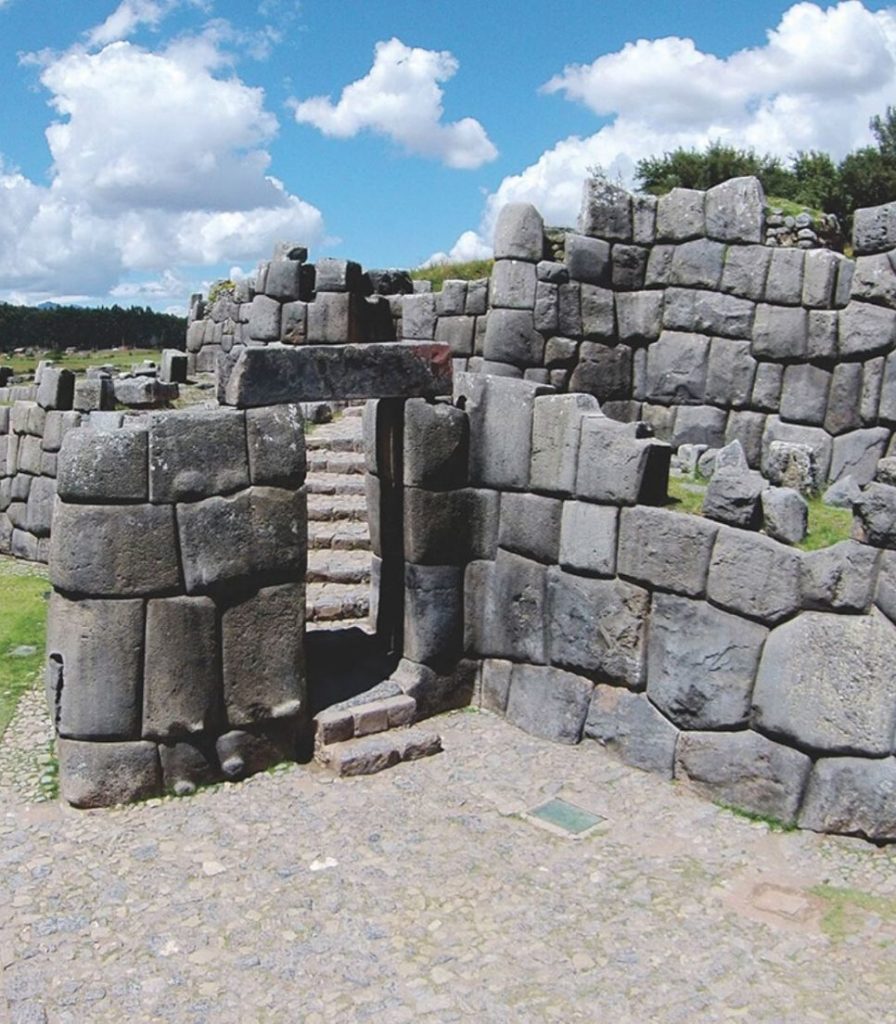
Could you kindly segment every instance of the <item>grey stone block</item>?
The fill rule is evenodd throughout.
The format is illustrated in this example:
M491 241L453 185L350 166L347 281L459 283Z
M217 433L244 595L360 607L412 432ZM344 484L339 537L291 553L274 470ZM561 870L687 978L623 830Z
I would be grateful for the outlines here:
M683 403L697 403L703 401L706 378L706 364L709 347L709 339L696 335L667 331L648 349L647 378L647 398L653 401Z
M73 601L55 592L50 599L47 633L47 655L51 667L55 666L54 692L48 693L51 713L60 736L83 739L138 739L140 734L140 697L144 616L143 603L138 600L114 601L92 600Z
M767 362L759 362L757 366L751 401L753 405L762 410L776 413L779 409L783 382L784 367L778 364Z
M602 415L585 415L582 421L580 446L575 491L577 496L613 504L655 504L665 498L671 450L663 442L639 439L634 436L634 431Z
M665 291L663 314L663 324L667 329L687 332L692 331L734 339L750 338L757 306L751 301L722 293L703 290L670 287Z
M51 410L70 410L72 406L75 381L75 376L73 371L46 366L41 374L37 392L37 403L42 409Z
M472 601L472 612L478 607L482 616L482 627L476 653L486 656L543 664L547 661L545 646L547 573L544 566L518 555L499 550L493 566L483 574L466 574L465 601ZM484 575L484 591L477 596L472 594L471 582L478 576Z
M134 505L108 506L57 502L53 518L50 579L54 586L67 593L97 596L134 596L168 591L180 585L180 577L173 508L168 506Z
M820 759L815 765L809 780L799 819L800 827L821 832L863 836L875 842L886 842L896 839L896 759L870 760L866 758L839 757Z
M513 665L511 662L498 659L483 659L482 667L480 706L484 709L501 715L505 714L509 695Z
M611 290L585 283L581 285L581 303L582 333L585 338L595 340L616 340L616 333L614 303L614 294Z
M840 363L834 367L831 378L826 415L824 421L824 428L830 433L835 435L859 428L862 424L860 407L861 403L863 378L863 366L858 363Z
M78 808L107 807L151 798L161 794L161 774L156 744L148 742L81 742L69 739L59 739L60 794L65 801Z
M243 577L258 575L299 578L304 575L306 559L306 501L304 492L265 487L252 487L230 497L213 497L197 503L182 504L177 507L177 523L186 589L191 594L226 585Z
M676 286L718 289L721 279L725 253L725 246L719 242L703 239L696 239L676 246L669 274L669 283Z
M559 321L559 290L557 285L538 281L536 288L536 295L534 308L533 321L535 329L541 333L550 335L558 331Z
M705 233L704 202L705 193L697 190L681 188L673 188L670 192L660 197L657 204L656 235L658 240L681 241L701 236Z
M489 305L489 278L482 278L467 282L467 291L464 309L466 315L482 315L487 313Z
M322 258L315 264L315 288L318 293L333 293L356 292L362 288L362 267L357 262L331 258Z
M751 354L749 341L716 338L710 342L709 355L704 395L707 402L724 406L742 407L748 405L751 397L757 365Z
M718 534L712 556L707 587L707 596L712 602L732 611L769 623L775 623L796 611L800 604L800 567L799 556L782 545L760 535L723 527Z
M854 214L853 231L853 244L855 252L859 255L883 252L896 247L896 202L879 206L856 210Z
M883 357L879 357L862 363L862 383L859 404L859 412L862 423L866 425L873 425L877 420L881 404L882 390L885 361Z
M42 451L40 437L32 435L25 435L19 438L17 461L17 471L36 475L40 474Z
M565 237L565 260L571 280L609 287L612 279L611 248L607 241L574 233L568 233Z
M873 355L891 350L896 344L896 310L894 310L864 302L851 301L840 313L839 340L839 352L843 357Z
M564 284L570 281L568 269L564 263L552 260L542 260L537 264L536 269L537 277L538 281L553 284Z
M77 502L145 502L148 498L148 434L144 428L103 433L84 430L72 431L66 434L59 459L57 481L58 492L61 500Z
M776 416L768 416L763 442L762 473L774 483L783 483L788 486L793 486L792 482L786 479L776 477L772 470L770 455L772 442L781 441L789 444L804 445L811 449L814 457L818 481L822 481L828 479L831 466L832 442L830 435L820 428L784 423Z
M463 411L445 403L429 403L422 399L411 399L405 405L403 474L405 486L426 488L432 490L449 490L465 486L467 482L467 473L469 442L469 423Z
M618 335L620 340L626 342L650 342L655 340L661 335L662 325L663 293L658 291L634 291L616 294L615 301Z
M237 490L249 484L249 474L246 447L245 415L235 410L217 409L213 410L182 411L157 418L151 423L149 434L149 499L154 502L170 502L195 499Z
M160 378L163 382L183 384L187 383L187 358L185 353L175 349L164 349L162 355Z
M724 268L720 285L722 292L756 301L763 301L765 296L765 285L771 260L772 250L762 244L743 246L732 246L727 249Z
M10 543L10 553L13 557L27 561L41 561L41 543L36 537L20 528L13 528ZM9 518L15 527L15 521L12 515L12 511L15 506L11 506Z
M841 508L851 509L861 494L861 490L853 478L847 475L828 487L822 495L822 500L825 505Z
M621 683L634 688L643 688L645 679L646 629L651 597L648 591L623 581L583 578L555 568L548 571L548 584L550 608L547 626L551 663L597 675L608 681Z
M768 630L757 624L714 608L704 602L658 593L654 597L648 637L647 696L675 724L685 729L708 730L740 727L748 722L754 680Z
M544 339L534 326L533 314L525 310L492 309L489 314L486 327L484 353L485 359L508 362L521 367L542 363L544 352Z
M650 288L665 287L669 285L671 268L675 250L675 246L670 244L658 244L652 246L649 253L645 276L645 287Z
M684 515L664 509L637 507L621 511L617 570L619 574L655 588L692 596L700 596L704 591L713 547L718 527L697 517Z
M714 471L707 488L703 504L703 515L709 519L750 530L758 529L761 523L761 496L766 484L761 474L748 468L743 450L736 440L718 452ZM720 464L726 452L735 447L739 453L739 462L732 464Z
M830 471L830 479L837 480L846 475L852 476L859 486L863 486L874 478L878 460L882 458L890 436L884 427L857 430L834 439Z
M535 304L537 278L535 265L530 262L510 259L502 259L495 262L490 281L491 308L533 309Z
M501 209L496 224L494 238L494 255L496 260L505 258L525 260L536 263L542 259L544 247L544 226L542 218L534 206L527 203L509 203Z
M726 410L711 406L679 406L670 439L673 446L678 447L682 444L702 444L712 448L721 447L724 442L727 420Z
M755 356L771 359L800 359L806 356L808 344L808 312L801 307L790 307L761 304L757 306L753 331L753 352Z
M644 283L649 250L642 246L622 244L617 244L612 247L612 286L615 290L626 291L638 290L644 288Z
M402 335L405 339L424 340L431 340L435 339L435 333L437 320L435 294L422 294L405 295L401 297L402 319Z
M556 563L559 555L561 513L563 504L559 499L533 494L506 493L502 496L500 504L500 521L498 541L500 547L542 562Z
M799 248L773 248L765 290L766 302L789 306L799 306L802 300L804 268L806 254Z
M43 451L56 452L61 448L63 439L69 430L75 429L81 425L81 417L79 413L74 411L61 412L57 411L52 411L47 413L42 442Z
M891 548L896 547L896 487L874 482L865 487L853 504L854 522L853 536L863 542L874 546Z
M804 608L826 611L866 612L873 598L879 552L850 539L821 550L803 553L801 563L802 604Z
M785 737L804 748L833 753L884 756L892 751L896 718L896 681L889 669L896 654L896 627L875 609L868 616L838 615L809 611L772 631L763 652L753 697L758 728Z
M463 570L456 565L424 566L408 563L405 567L404 656L412 661L432 665L456 661L461 651L463 632Z
M807 355L808 359L817 359L832 360L836 357L839 325L839 313L835 310L825 310L811 309L808 315L808 328Z
M791 488L772 487L762 492L762 510L765 532L772 538L786 544L797 544L805 538L808 530L808 505L798 490Z
M232 727L295 716L306 710L304 650L305 586L302 582L264 588L245 600L226 609L221 616L223 689L227 720Z
M307 344L355 344L365 340L362 325L362 305L360 297L353 292L327 291L318 293L307 309Z
M599 402L592 395L582 394L545 395L535 399L533 415L530 484L533 489L568 494L574 490L583 416L600 412Z
M286 760L294 760L296 751L295 732L290 721L286 720L247 730L235 729L217 738L215 748L223 775L229 780L239 779L267 769Z
M301 298L302 286L302 265L297 261L285 259L275 259L269 264L265 282L265 295L281 302L291 302Z
M633 196L624 189L603 179L591 177L585 180L578 222L578 230L583 234L602 239L628 241L633 238L633 201L642 198Z
M562 743L575 744L579 742L588 711L593 685L589 680L557 668L524 664L513 666L506 716L511 723L531 734Z
M304 344L307 338L308 303L303 301L294 301L283 304L281 315L281 340L290 344Z
M252 301L249 314L248 327L249 337L261 341L279 341L281 330L281 304L275 299L262 294L257 294Z
M635 195L631 196L632 208L633 232L632 238L635 243L646 245L652 245L656 239L656 221L657 199L654 195Z
M804 279L802 297L802 304L810 308L821 309L828 309L832 306L839 266L846 258L827 249L817 249L805 252Z
M254 407L300 401L308 402L397 397L404 398L448 394L451 387L451 353L447 346L423 342L392 343L335 346L269 346L244 349L240 354L226 388L226 404L244 407Z
M678 730L650 702L645 695L616 686L597 685L593 691L583 735L596 741L619 756L624 762L634 767L660 774L668 778L672 777Z
M423 565L463 564L472 557L493 557L493 550L497 542L499 495L494 491L467 489L439 492L406 486L404 493L404 542L405 556L408 561ZM377 544L372 529L372 542L376 552Z
M680 734L677 747L675 770L676 778L687 779L711 799L790 824L795 820L812 763L806 755L770 740L752 731L730 732L693 732Z
M896 422L896 353L892 352L886 357L883 370L879 406L879 418L889 423Z
M116 400L115 388L110 377L83 377L75 380L72 405L74 410L84 412L96 410L114 410Z
M582 337L583 327L581 305L581 284L577 282L558 286L558 313L557 330L561 335L573 337Z
M559 555L559 564L565 568L602 576L613 576L616 571L616 553L619 511L613 507L575 501L568 501L563 503Z
M306 458L303 413L298 403L271 407L246 410L245 418L249 476L252 484L294 488L299 487L305 478Z
M146 641L144 659L142 736L151 739L168 739L211 730L217 724L221 687L218 648L217 612L213 602L207 598L174 597L149 600L146 611Z
M470 316L452 316L450 317L440 317L436 328L435 339L438 343L448 345L454 356L473 356L475 335L475 318Z
M754 177L741 177L730 179L713 187L706 192L705 205L706 235L726 242L757 243L764 241L765 214L765 197L760 182Z
M780 417L785 420L819 426L824 422L827 410L827 399L831 381L831 373L809 363L800 363L787 366L784 372L780 409Z
M630 397L632 390L632 350L626 345L620 344L612 347L591 342L583 342L580 351L580 360L573 371L569 384L570 390L594 396L601 403L616 401L625 401Z
M222 777L214 756L205 743L176 742L160 744L158 750L162 774L162 784L165 792L178 797L192 795L198 788L219 782Z
M475 677L479 665L472 661L460 661L454 671L442 674L427 666L403 659L390 679L399 683L403 693L415 701L417 720L449 710L469 706L474 696ZM409 759L406 753L404 760Z
M48 477L35 477L30 487L27 501L25 525L28 532L40 538L44 538L50 536L56 490L55 482Z

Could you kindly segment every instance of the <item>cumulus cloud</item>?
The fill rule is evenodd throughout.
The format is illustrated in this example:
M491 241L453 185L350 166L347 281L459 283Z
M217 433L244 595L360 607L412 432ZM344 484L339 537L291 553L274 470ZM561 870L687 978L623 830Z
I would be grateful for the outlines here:
M291 193L270 173L267 146L279 128L275 117L265 109L263 90L250 87L233 74L217 74L226 59L212 39L204 35L192 45L183 39L155 53L125 41L112 42L93 52L80 46L60 55L42 55L40 81L50 91L50 104L58 117L45 132L53 162L49 186L40 185L11 170L0 168L0 286L8 293L106 295L132 272L159 273L179 265L198 265L255 258L284 236L314 243L322 236L321 212ZM140 8L148 19L150 4ZM132 11L141 0L129 0Z
M469 117L450 123L443 123L443 90L439 84L452 78L458 70L458 62L450 52L408 47L397 38L376 43L373 64L367 75L345 87L337 103L324 95L291 103L297 122L311 124L329 137L350 138L365 129L390 138L411 153L439 160L453 168L476 168L496 158L498 152L481 124Z
M132 34L143 24L154 29L177 4L179 0L122 0L118 7L99 25L88 31L87 42L90 47L103 46L112 42L123 40Z
M600 166L611 178L631 187L637 160L682 147L700 149L715 139L787 158L799 150L821 149L838 158L872 140L867 122L896 98L896 8L872 12L856 0L848 0L826 9L808 1L789 7L763 46L741 50L724 59L699 50L692 40L675 37L635 41L586 65L570 65L543 85L542 90L582 104L609 121L588 137L573 136L559 141L518 174L506 177L487 199L478 232L481 241L490 243L498 210L508 201L534 202L549 223L575 224L583 181L591 167Z

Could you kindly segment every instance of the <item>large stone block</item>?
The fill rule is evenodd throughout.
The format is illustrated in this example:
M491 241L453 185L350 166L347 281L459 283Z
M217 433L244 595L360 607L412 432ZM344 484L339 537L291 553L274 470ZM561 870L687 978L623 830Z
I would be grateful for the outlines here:
M638 507L621 511L618 557L618 574L657 588L695 597L704 593L712 553L718 527L700 518L658 508Z
M886 842L896 840L896 759L870 760L866 758L840 757L836 758L823 758L816 762L809 780L799 819L800 827L821 832L863 836L875 842Z
M581 284L581 302L582 334L586 339L597 340L605 340L616 343L616 327L614 293L607 288L589 284Z
M801 307L761 304L757 306L753 332L753 354L759 357L779 360L804 358L807 352L808 340L808 312Z
M47 654L52 673L52 692L48 692L51 713L60 736L82 739L138 739L140 731L144 607L141 600L71 600L56 592L50 600L47 633Z
M776 416L769 416L766 421L765 431L763 440L762 467L763 474L770 478L770 459L772 442L779 441L791 444L805 445L812 450L820 480L828 479L831 466L832 442L830 435L821 428L784 423Z
M773 249L769 271L766 283L765 293L767 302L788 306L800 306L802 300L804 271L806 254L803 249L786 247Z
M536 294L533 317L533 321L535 329L545 335L551 335L556 333L559 327L559 288L556 284L539 281L536 287Z
M631 766L663 775L668 778L672 776L678 731L650 702L644 694L632 692L620 686L597 685L593 691L583 734L595 740L619 756L623 761Z
M162 780L158 753L156 744L144 741L98 743L59 739L60 794L65 801L78 808L105 807L148 799L161 794Z
M498 659L484 659L482 663L480 690L480 707L498 714L504 715L506 711L510 688L513 663Z
M643 688L645 679L646 628L651 599L648 591L623 581L584 578L553 568L548 574L550 608L547 627L551 663L597 675L608 681L621 683L634 688Z
M764 242L765 213L765 196L759 180L754 177L740 177L730 179L706 191L705 202L706 235L725 242L756 243Z
M54 514L50 553L50 579L54 586L67 593L96 596L133 596L166 592L181 585L173 508L169 506L137 505L94 505L57 502Z
M56 491L55 481L48 477L35 477L30 487L27 501L25 525L28 532L40 538L45 538L50 536Z
M742 407L748 405L751 397L757 365L751 354L749 341L716 338L711 341L709 355L704 396L707 402L726 407Z
M216 496L197 503L177 505L177 522L186 588L191 594L227 585L240 578L256 575L284 579L303 577L306 564L306 498L304 492L265 487L253 487L229 497Z
M588 712L593 686L590 680L555 667L518 664L513 667L506 713L507 720L531 734L562 743L575 744L579 742Z
M827 360L834 360L837 352L839 321L839 312L835 310L826 310L810 309L808 316L808 335L806 356L810 359Z
M600 413L600 407L596 397L584 394L545 395L535 399L532 426L530 485L535 490L569 494L574 490L582 422L585 415Z
M295 260L283 259L277 259L270 262L265 282L265 295L284 303L295 301L302 297L302 264Z
M681 241L702 236L705 232L704 203L705 193L697 190L676 187L666 194L660 197L657 204L656 233L658 240Z
M248 325L249 336L258 341L278 341L281 333L281 303L275 299L259 293L252 300L249 314Z
M681 404L702 402L705 390L709 339L699 335L667 331L648 349L647 378L647 398L652 401Z
M891 670L896 654L896 627L875 609L868 615L838 615L809 611L772 631L764 649L754 690L755 722L764 731L787 738L800 747L832 753L884 756L892 751L896 724L896 680Z
M819 426L824 422L827 410L827 399L832 375L828 371L808 363L800 363L785 367L780 409L780 417L785 420Z
M613 507L575 501L563 502L559 554L559 563L565 568L606 577L615 575L619 511Z
M876 482L872 482L862 491L858 499L853 502L854 522L853 536L868 544L878 547L896 548L896 487Z
M757 364L756 373L751 400L751 404L762 411L777 412L780 406L784 369L781 365L769 362L761 362Z
M482 569L466 573L465 600L470 606L467 610L468 617L479 620L478 630L467 629L467 649L471 650L469 640L475 643L474 653L486 656L543 664L547 661L545 646L547 573L544 566L518 555L499 550L495 562Z
M712 448L721 447L724 443L728 415L726 410L714 406L689 405L678 407L670 437L671 444L676 448L684 444L702 444Z
M271 407L247 410L245 416L249 477L252 484L294 488L300 486L304 479L306 468L306 456L304 430L304 418L299 404L289 404Z
M491 308L504 308L533 310L535 303L537 277L535 264L529 262L511 259L502 259L495 262L490 281Z
M862 425L861 404L863 373L862 363L840 363L834 367L831 377L824 427L831 434L841 434L858 428Z
M872 425L877 421L881 406L885 361L883 357L878 357L862 363L862 385L859 406L860 417L863 424ZM887 390L892 394L892 388Z
M615 294L615 302L618 334L620 341L632 343L637 342L652 342L660 336L662 328L663 294L659 291L633 291Z
M857 255L885 252L896 247L896 203L889 203L884 205L856 210L854 214L853 231L853 246Z
M535 328L533 315L529 310L509 309L492 309L488 316L485 335L484 355L486 359L511 363L518 366L532 366L542 362L544 351L544 339Z
M226 387L226 404L244 407L253 407L285 403L394 397L399 398L434 396L451 393L451 353L448 346L421 342L394 342L331 346L290 346L272 345L246 348L240 354Z
M657 197L650 195L639 195L631 196L632 210L633 232L632 238L635 243L646 245L652 245L656 239L656 221Z
M525 260L536 263L542 259L544 248L544 224L541 216L533 205L526 203L508 203L501 209L495 226L494 243L494 256L496 260L507 258Z
M247 456L245 413L230 409L183 411L157 418L152 422L149 432L149 486L150 500L158 503L192 500L235 491L248 486L249 472Z
M720 286L725 254L725 246L719 242L703 238L686 242L676 247L669 275L670 283L676 286L716 289Z
M507 493L501 496L500 508L499 545L506 550L515 552L541 562L556 563L559 555L560 525L563 502L558 499L535 494Z
M635 245L617 244L612 247L612 285L614 290L625 291L633 291L643 288L649 251L647 248Z
M612 265L610 244L603 240L569 232L565 237L565 260L571 280L607 287L611 284Z
M845 261L845 257L828 249L816 249L805 252L805 259L802 304L812 309L829 309L833 303L839 267Z
M327 257L319 260L315 266L315 288L318 293L334 293L357 292L362 288L363 283L362 279L363 275L361 265L353 261Z
M625 401L630 398L632 391L632 348L623 344L612 346L600 345L593 342L584 342L581 347L581 359L576 366L570 379L569 387L571 391L591 394L601 402Z
M338 291L317 292L313 302L308 303L307 314L307 343L312 344L337 344L341 345L358 343L365 340L363 330L363 317L364 307L360 296L352 292Z
M77 429L66 434L61 450L57 471L57 487L61 500L76 502L145 502L148 498L148 434L146 430L123 430L105 433Z
M728 248L721 283L721 291L758 302L765 299L765 285L771 260L772 250L764 245L755 244L746 246L733 246Z
M770 740L752 731L734 732L684 732L678 738L675 769L676 778L685 778L713 800L790 824L794 822L812 762L806 755Z
M878 461L883 457L891 432L881 426L852 431L835 438L833 443L829 477L833 482L851 475L859 486L863 486L871 481L874 477Z
M75 381L75 376L72 371L53 367L44 367L37 391L37 403L41 408L49 410L68 410L72 409Z
M592 414L583 417L575 492L577 496L612 504L634 505L638 503L657 504L666 496L671 449L663 442L635 437L632 429L605 416Z
M827 611L866 612L872 600L879 552L853 540L847 540L821 550L803 553L801 562L802 607Z
M405 405L403 476L405 486L426 488L432 490L449 490L466 486L469 451L469 425L466 414L461 410L445 403L431 403L419 398L409 400Z
M571 282L567 284L558 285L558 299L557 330L562 336L581 337L583 333L583 327L581 303L582 285L578 282Z
M748 469L743 451L737 442L732 442L731 446L721 450L716 460L715 468L707 488L703 504L703 515L709 519L750 530L758 529L762 519L760 499L767 484L759 472ZM724 453L736 445L740 452L740 461L736 464L721 465L720 461Z
M591 177L585 180L578 222L578 229L582 234L607 240L630 241L633 236L633 224L632 195L624 189L602 178Z
M756 309L755 303L732 295L712 291L670 287L665 291L663 313L663 324L667 329L688 332L692 331L726 338L741 339L750 337Z
M261 589L246 599L227 608L221 616L223 694L228 723L233 727L292 717L307 711L304 652L305 581Z
M413 661L429 665L455 662L461 652L463 631L463 570L456 565L424 566L409 563L405 564L404 656Z
M890 351L896 344L896 310L874 305L865 302L852 301L840 312L839 343L840 354L845 357L871 355Z
M460 315L462 316L440 317L436 328L435 339L437 343L447 345L454 356L461 357L472 356L474 352L475 336L475 317Z
M208 731L220 723L218 719L221 690L218 638L217 613L214 603L209 598L173 597L149 600L146 612L146 642L144 659L142 736L151 739L166 739Z
M432 292L402 296L401 301L402 316L401 321L403 338L411 340L434 340L437 322L436 309L436 297Z
M69 431L75 429L81 425L81 417L79 413L74 411L61 412L57 411L49 411L47 415L43 434L42 447L44 451L56 452L60 450L64 438Z
M768 487L762 491L761 500L764 530L769 537L787 544L798 544L806 538L808 527L808 503L798 490L787 487Z
M794 612L800 606L800 564L798 555L781 544L759 535L723 527L718 534L711 561L706 594L712 602L730 610L769 623L777 622Z
M760 625L721 611L704 602L658 593L654 597L649 629L647 664L647 693L652 702L677 725L685 729L708 730L740 727L748 722L752 691L761 651L769 630Z
M404 542L405 556L408 561L423 565L463 564L472 557L492 557L497 538L499 497L496 491L471 489L440 492L407 486L404 491Z

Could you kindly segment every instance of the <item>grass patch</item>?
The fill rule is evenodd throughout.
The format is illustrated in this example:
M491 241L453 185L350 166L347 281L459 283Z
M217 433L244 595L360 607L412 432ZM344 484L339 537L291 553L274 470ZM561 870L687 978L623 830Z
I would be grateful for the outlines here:
M716 806L736 816L747 820L751 822L764 824L770 831L783 833L796 831L798 826L794 823L787 823L772 816L746 810L736 806L719 801Z
M670 475L668 485L669 507L676 511L694 515L702 515L702 509L705 490L701 480L694 478Z
M851 510L825 505L819 496L808 500L809 510L808 530L807 537L798 546L801 550L812 551L827 547L851 537L853 519Z
M32 686L43 664L49 583L43 575L19 565L13 559L4 557L0 561L0 681L0 738L5 731L13 715L20 696ZM33 647L35 652L25 655L13 655L15 649Z
M33 373L41 359L51 359L60 368L83 372L88 366L103 365L112 365L118 370L129 370L133 364L148 360L159 363L161 359L161 351L157 349L107 349L73 355L63 353L39 352L31 356L22 355L0 354L0 367L10 366L17 375Z
M766 209L769 213L774 209L780 209L784 216L797 216L805 212L807 213L817 222L824 216L824 212L820 209L810 207L804 204L789 199L776 197L766 197Z
M828 884L822 884L812 888L811 892L825 903L826 909L822 917L821 926L826 935L833 940L842 940L862 929L865 915L871 914L889 921L896 919L896 898L874 896L857 889L836 887Z
M474 280L490 276L494 262L491 258L464 262L446 263L434 265L430 267L420 268L411 271L411 278L418 280L426 280L432 282L434 291L440 291L446 280Z

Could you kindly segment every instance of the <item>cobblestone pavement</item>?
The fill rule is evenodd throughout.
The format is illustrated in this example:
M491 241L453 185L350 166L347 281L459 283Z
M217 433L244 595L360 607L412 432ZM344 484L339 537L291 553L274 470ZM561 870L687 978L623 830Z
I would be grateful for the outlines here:
M896 1022L896 853L854 840L772 831L694 797L683 788L621 765L593 743L571 748L537 740L484 713L459 712L437 719L446 753L370 777L335 780L311 767L293 766L181 800L167 799L110 811L82 812L34 800L28 786L0 776L0 952L10 1024L313 1022L631 1022ZM557 795L606 819L583 839L568 838L526 818L524 811ZM43 741L36 698L25 704L11 734Z

